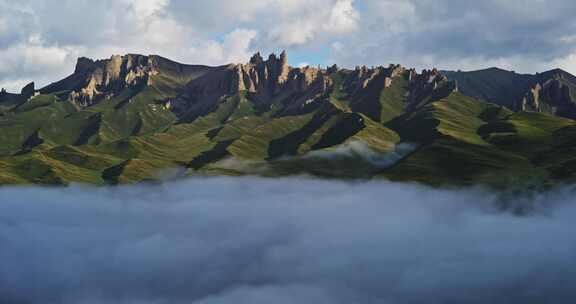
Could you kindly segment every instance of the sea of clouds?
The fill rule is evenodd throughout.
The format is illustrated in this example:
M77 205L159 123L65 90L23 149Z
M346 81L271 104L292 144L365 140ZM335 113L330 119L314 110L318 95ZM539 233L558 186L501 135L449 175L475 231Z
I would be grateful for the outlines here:
M572 187L562 187L521 200L532 205L528 214L519 215L500 208L501 197L483 189L440 190L416 185L369 181L351 183L300 178L267 179L254 177L236 178L193 178L164 184L95 188L73 186L64 188L16 187L0 188L0 303L114 303L164 304L173 303L214 304L355 303L572 303L576 300L576 204Z

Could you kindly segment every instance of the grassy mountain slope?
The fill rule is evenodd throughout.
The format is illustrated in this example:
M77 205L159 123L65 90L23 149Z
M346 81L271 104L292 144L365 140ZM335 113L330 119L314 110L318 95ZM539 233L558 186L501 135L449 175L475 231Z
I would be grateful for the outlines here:
M420 73L396 66L349 70L334 68L325 69L287 67L285 57L271 57L265 61L256 54L248 64L213 67L182 65L157 56L128 55L100 61L81 60L73 75L39 90L39 95L24 100L21 95L5 93L0 112L0 184L65 184L74 182L96 184L130 183L187 175L226 174L230 175L257 174L272 176L303 174L340 178L381 178L441 185L484 183L499 185L521 177L530 177L547 184L574 178L576 173L576 121L542 112L515 112L502 105L512 105L510 100L524 95L533 83L513 73L491 69L472 74L448 73L448 78L457 78L459 87L434 70ZM557 80L567 85L573 79L565 75ZM542 100L555 97L553 88Z

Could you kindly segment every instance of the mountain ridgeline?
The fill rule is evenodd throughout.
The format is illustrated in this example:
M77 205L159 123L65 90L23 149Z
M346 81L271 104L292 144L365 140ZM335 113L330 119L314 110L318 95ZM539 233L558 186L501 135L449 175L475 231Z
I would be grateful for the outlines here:
M258 52L246 63L220 66L186 65L162 57L130 54L102 60L79 58L75 70L70 76L39 89L32 83L16 94L0 91L0 184L66 184L74 182L96 184L131 183L179 176L200 175L236 175L255 174L269 176L304 174L334 178L378 178L441 185L486 183L500 185L520 179L553 183L573 179L576 173L576 78L563 70L554 70L534 75L524 75L495 68L472 72L425 70L420 72L397 65L343 69L335 65L327 68L289 66L287 56L285 52L277 56L272 54L265 60Z
M549 113L560 116L576 119L576 77L560 69L556 69L534 75L528 74L521 74L496 68L491 68L485 70L466 72L454 72L448 71L442 72L450 79L458 82L462 93L489 102L500 104L516 111L531 111Z

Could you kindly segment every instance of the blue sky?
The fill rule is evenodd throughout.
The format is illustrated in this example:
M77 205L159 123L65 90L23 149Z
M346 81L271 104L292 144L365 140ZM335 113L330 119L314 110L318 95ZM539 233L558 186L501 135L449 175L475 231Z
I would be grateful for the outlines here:
M559 67L576 73L576 19L572 17L576 9L576 2L571 0L492 0L478 1L432 0L239 0L232 1L196 0L90 0L24 0L20 1L0 0L0 87L16 90L33 79L40 86L61 78L72 72L77 57L107 58L114 54L136 53L157 54L182 62L214 65L246 61L255 51L261 51L265 57L269 51L287 50L290 64L328 65L335 63L341 66L402 64L407 67L469 70L495 66L520 72L535 72Z

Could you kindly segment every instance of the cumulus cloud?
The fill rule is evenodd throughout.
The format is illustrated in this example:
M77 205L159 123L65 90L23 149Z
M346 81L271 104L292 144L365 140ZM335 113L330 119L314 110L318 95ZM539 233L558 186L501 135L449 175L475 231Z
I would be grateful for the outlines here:
M41 85L60 79L72 71L76 56L86 56L96 58L106 58L113 54L137 53L162 55L181 62L216 65L234 62L245 62L256 50L273 51L283 48L298 47L307 48L309 44L320 45L331 38L346 35L357 30L359 15L351 0L280 1L276 0L259 1L245 0L225 4L215 1L145 0L107 0L94 2L76 1L66 1L55 4L48 0L25 0L18 4L5 0L0 0L0 53L4 53L5 64L0 72L0 87L11 85L10 89L17 84L34 80ZM57 52L57 56L53 56L46 51ZM36 54L32 60L29 54ZM34 36L36 41L29 42ZM54 16L66 16L61 19ZM44 53L38 52L39 47Z
M576 10L574 1L565 0L553 1L495 0L468 2L445 0L362 0L242 0L234 1L132 0L73 1L31 0L13 1L0 0L0 52L6 53L15 48L33 48L56 49L67 56L64 64L54 64L60 56L46 64L42 61L34 65L22 65L7 64L0 74L0 86L35 80L42 85L61 78L71 71L78 55L105 59L114 53L130 53L159 54L177 61L215 65L247 60L254 51L270 52L284 49L296 54L294 65L304 61L313 64L329 65L335 62L341 66L402 64L406 66L420 68L462 69L466 70L497 66L522 72L534 72L559 67L574 71L576 51L576 23L570 14ZM24 61L25 53L12 52L10 61Z
M361 31L350 38L347 43L356 46L343 51L333 50L332 60L342 62L348 65L363 64L382 64L382 61L401 63L421 68L433 66L453 69L457 68L472 69L483 68L495 65L526 72L540 71L549 68L556 67L557 62L575 53L576 44L569 39L576 33L576 23L570 15L576 8L574 1L547 1L497 0L466 2L446 0L435 1L399 0L369 0L362 3L366 6L361 19Z
M381 182L351 183L305 179L210 178L190 180L163 185L108 188L1 188L0 194L0 302L7 303L375 303L573 303L576 272L571 266L576 256L576 244L572 234L576 212L572 188L567 187L534 196L530 201L537 207L531 215L519 217L496 208L497 195L479 189L441 190L412 185Z
M357 30L358 26L359 13L353 6L353 0L323 0L311 1L293 0L276 12L277 17L272 22L270 30L267 33L267 43L277 47L286 47L302 45L310 42L315 39L322 39L324 35L336 35L349 34Z
M35 80L40 86L62 78L72 72L77 57L84 56L95 58L106 58L113 54L137 53L162 55L182 62L218 65L234 61L246 61L251 54L250 47L258 31L238 26L228 28L219 33L205 31L191 23L181 19L172 11L171 0L149 0L143 1L121 0L108 0L88 3L80 1L62 2L55 5L43 0L28 0L18 4L0 0L0 59L3 63L0 69L0 86L7 87L12 91L19 91L16 85ZM216 12L192 11L196 14L216 14ZM66 16L66 18L55 18L55 16Z
M0 75L7 75L1 86L13 92L18 92L27 83L34 81L45 84L57 80L50 77L58 76L62 77L70 73L73 69L75 60L81 52L79 49L72 47L47 46L38 41L31 40L24 43L19 43L0 50L0 62L3 62L0 66Z

